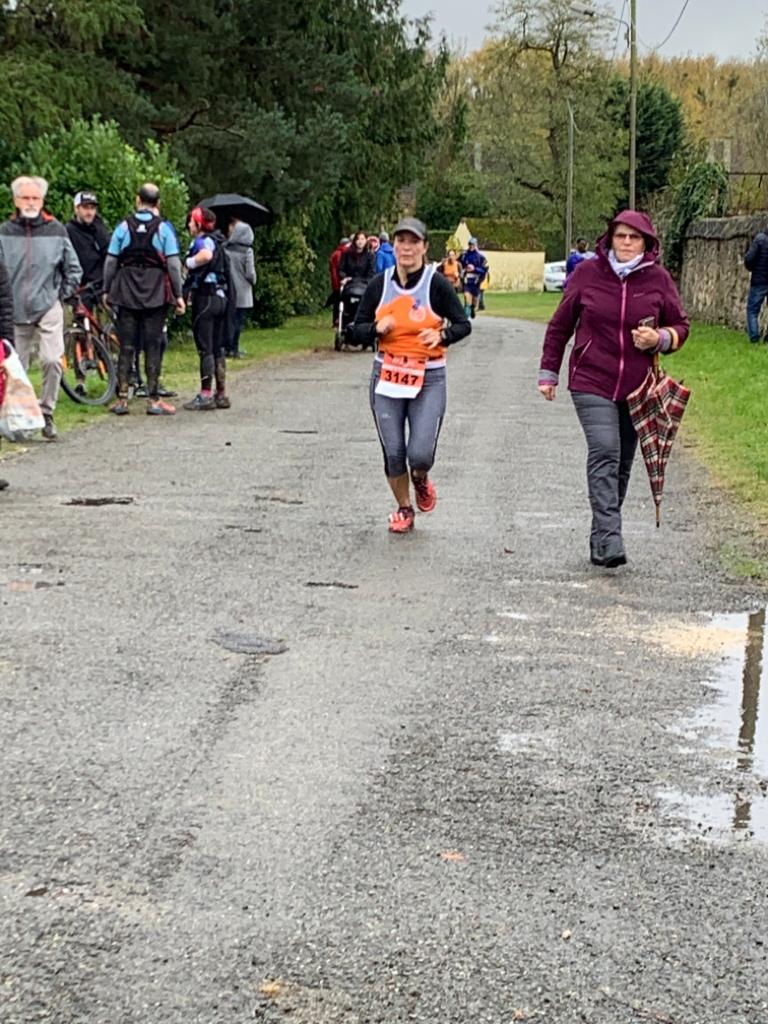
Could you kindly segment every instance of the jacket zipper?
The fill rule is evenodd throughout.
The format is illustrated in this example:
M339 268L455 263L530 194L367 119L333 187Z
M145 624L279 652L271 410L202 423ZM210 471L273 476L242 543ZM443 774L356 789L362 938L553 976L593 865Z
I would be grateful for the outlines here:
M624 370L625 355L624 332L624 322L626 314L627 290L627 281L626 278L622 281L622 295L620 321L619 330L620 352L619 372L616 385L613 396L613 402L618 401L618 397L620 390L621 382Z
M26 241L25 280L25 296L24 309L27 313L29 309L30 282L31 274L32 251L31 240L32 231L31 225L28 221L25 224Z

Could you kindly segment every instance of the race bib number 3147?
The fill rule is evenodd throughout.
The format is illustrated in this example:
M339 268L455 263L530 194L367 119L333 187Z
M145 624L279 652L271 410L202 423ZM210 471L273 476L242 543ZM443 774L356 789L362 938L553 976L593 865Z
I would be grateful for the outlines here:
M382 362L379 379L375 389L376 393L390 397L404 399L416 398L423 386L425 374L426 360L415 358L385 354Z

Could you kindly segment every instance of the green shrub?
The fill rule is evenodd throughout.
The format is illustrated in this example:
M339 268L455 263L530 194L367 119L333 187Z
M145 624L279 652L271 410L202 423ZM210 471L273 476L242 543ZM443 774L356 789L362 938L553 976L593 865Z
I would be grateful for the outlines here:
M685 236L688 226L695 220L708 217L722 217L726 211L729 181L728 173L721 164L703 161L691 165L675 191L673 213L664 238L665 264L673 274L677 275L681 270Z
M429 231L429 258L436 260L442 260L446 253L448 248L448 243L452 236L453 232L445 230L438 230L436 231Z
M430 227L441 230L449 230L458 223L462 217L483 216L489 211L490 201L481 175L473 170L464 170L453 167L440 174L433 173L425 181L418 183L416 198L416 215Z
M117 123L95 117L91 121L75 120L71 126L40 136L32 141L12 167L13 176L26 174L43 176L50 184L45 207L62 221L69 220L73 211L72 201L75 193L84 188L97 192L102 218L112 228L133 209L137 189L145 181L155 182L160 190L163 215L179 228L183 228L189 205L189 194L184 178L167 148L151 140L147 141L144 153L139 151L122 140ZM10 187L4 185L4 203L9 213L12 208Z
M535 251L541 251L543 247L533 227L524 220L514 220L470 217L466 219L467 226L472 235L477 238L479 250L500 250L530 252Z
M313 270L315 262L315 254L309 246L300 227L278 221L269 228L256 232L255 253L257 280L254 292L253 320L259 327L279 327L290 315L312 308L316 305L313 294Z

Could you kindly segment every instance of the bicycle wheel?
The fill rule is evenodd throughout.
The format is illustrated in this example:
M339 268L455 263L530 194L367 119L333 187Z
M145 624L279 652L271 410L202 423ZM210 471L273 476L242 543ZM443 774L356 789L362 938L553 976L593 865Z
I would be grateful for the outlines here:
M62 362L62 386L66 394L77 403L93 406L105 404L113 398L116 390L117 378L115 363L107 348L99 338L93 334L88 334L82 327L74 326L65 331L65 352Z
M120 343L115 326L112 320L107 320L101 328L100 335L101 339L105 343L115 365L117 365L120 349Z

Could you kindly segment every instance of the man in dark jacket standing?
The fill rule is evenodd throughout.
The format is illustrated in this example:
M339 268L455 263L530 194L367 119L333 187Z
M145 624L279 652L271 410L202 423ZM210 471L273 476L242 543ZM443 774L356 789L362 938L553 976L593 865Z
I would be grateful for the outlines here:
M0 261L0 364L7 358L8 349L4 342L14 342L13 303L13 297L9 277L4 264ZM0 365L0 406L2 406L5 380L2 368ZM0 491L5 490L9 485L7 480L0 478Z
M110 233L99 214L97 195L90 191L79 191L74 198L74 216L65 226L82 268L81 287L93 286L83 296L84 302L91 308L103 290L102 286L105 260L110 239Z
M764 232L759 232L753 240L745 256L744 262L746 269L751 272L750 288L747 303L747 327L750 342L756 344L760 342L760 333L759 316L762 306L768 295L768 235Z
M0 257L8 270L13 294L16 347L23 366L28 369L34 345L38 347L43 379L40 404L44 419L43 437L48 440L56 440L57 434L53 419L62 373L61 361L64 354L63 319L62 300L70 297L79 285L82 271L74 249L63 225L42 210L49 185L43 178L23 176L15 179L11 185L16 212L12 219L0 224Z

